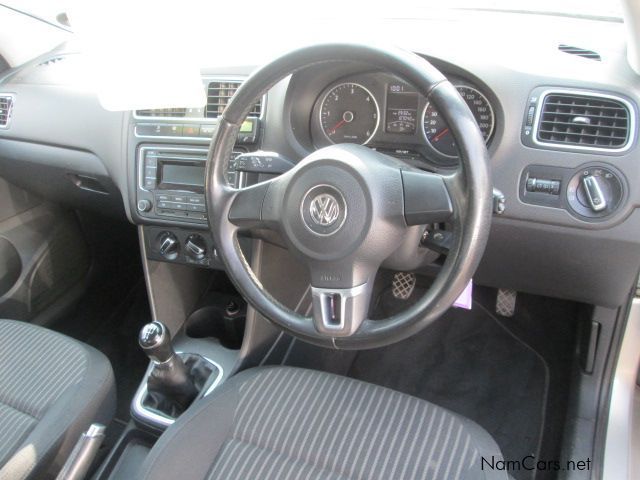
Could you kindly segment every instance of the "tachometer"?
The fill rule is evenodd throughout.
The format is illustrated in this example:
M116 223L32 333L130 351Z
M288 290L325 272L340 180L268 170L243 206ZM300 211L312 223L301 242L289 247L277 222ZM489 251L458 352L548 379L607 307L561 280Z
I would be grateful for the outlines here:
M320 122L323 132L332 143L350 143L365 144L369 142L378 128L380 114L378 105L373 95L364 87L355 83L342 83L332 88L323 99L320 110Z
M430 145L438 152L446 157L455 158L459 157L455 141L447 123L434 106L429 101L425 109L423 119L423 127L426 138ZM456 87L458 91L469 107L474 116L486 143L490 139L494 129L495 122L493 108L485 96L475 88L466 85Z

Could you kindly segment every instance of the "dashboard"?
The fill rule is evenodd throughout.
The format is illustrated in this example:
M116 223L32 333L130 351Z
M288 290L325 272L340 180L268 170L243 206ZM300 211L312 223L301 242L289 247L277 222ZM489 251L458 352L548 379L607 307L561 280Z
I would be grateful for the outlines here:
M415 20L421 28L410 28L402 46L424 56L447 76L471 109L488 146L494 187L505 197L505 213L493 217L489 244L476 278L478 283L608 306L621 305L640 268L640 201L637 123L640 94L637 77L626 64L623 29L617 24L576 19L556 19L501 14L495 21L516 31L554 32L543 38L523 38L516 49L501 37L493 40L482 31L484 41L470 46L455 31L474 32L475 25L486 25L485 21L461 25ZM110 112L102 108L95 94L68 81L83 68L82 55L65 46L0 78L0 99L11 96L13 103L10 122L0 130L0 175L53 201L125 217L149 231L149 247L156 260L168 231L182 247L171 261L220 268L208 231L204 198L203 165L221 103L259 64L240 67L217 65L202 68L202 79L209 103L200 109L167 109L163 111ZM313 65L279 82L256 104L234 153L274 152L295 163L323 146L345 142L363 144L425 170L446 172L458 166L455 141L438 111L401 79L363 65L338 62L328 65ZM232 157L229 164L229 182L238 185L269 177L266 169L278 159L260 156L257 168L237 168ZM558 45L587 46L600 53L600 61L569 54ZM391 19L380 32L407 25ZM425 38L449 39L432 46ZM203 246L209 255L198 259ZM187 256L187 243L195 254ZM431 31L424 39L418 32Z

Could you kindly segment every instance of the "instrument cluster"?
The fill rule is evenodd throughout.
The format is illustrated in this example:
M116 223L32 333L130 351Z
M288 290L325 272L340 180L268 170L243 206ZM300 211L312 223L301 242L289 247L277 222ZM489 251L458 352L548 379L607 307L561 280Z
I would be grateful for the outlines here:
M314 145L318 147L339 143L358 143L374 148L387 150L400 148L441 166L455 166L459 158L455 140L444 118L431 102L406 83L388 74L376 73L367 73L347 76L328 85L318 97L313 108L311 123L311 133ZM496 117L494 107L485 94L477 86L463 79L451 76L449 78L471 110L488 145L495 133Z

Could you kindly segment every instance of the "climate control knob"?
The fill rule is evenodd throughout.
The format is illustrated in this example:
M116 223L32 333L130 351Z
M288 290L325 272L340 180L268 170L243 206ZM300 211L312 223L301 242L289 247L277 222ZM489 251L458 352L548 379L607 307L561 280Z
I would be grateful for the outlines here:
M173 260L177 258L180 250L180 245L179 241L175 235L170 232L163 232L158 236L157 243L158 250L161 256L169 260Z
M195 260L200 260L204 259L207 253L207 247L206 243L204 239L201 235L196 234L192 234L186 239L185 246L185 253L191 258Z

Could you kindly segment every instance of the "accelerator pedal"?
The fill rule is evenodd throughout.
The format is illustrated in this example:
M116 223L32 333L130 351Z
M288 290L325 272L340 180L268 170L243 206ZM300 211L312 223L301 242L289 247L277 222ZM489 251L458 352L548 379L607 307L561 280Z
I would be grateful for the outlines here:
M502 289L498 289L496 300L495 310L497 314L506 317L513 317L515 310L516 303L517 297L517 291L510 289L504 289L500 288Z

